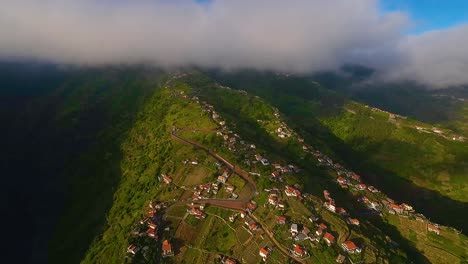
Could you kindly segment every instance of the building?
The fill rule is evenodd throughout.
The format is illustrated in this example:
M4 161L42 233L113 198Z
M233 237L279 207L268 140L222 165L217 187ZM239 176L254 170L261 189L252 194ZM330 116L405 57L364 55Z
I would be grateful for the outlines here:
M336 210L337 213L341 215L346 215L347 213L347 212L344 208L340 207L339 206Z
M270 194L268 199L268 203L272 205L276 205L277 203L277 196L274 194Z
M302 225L300 224L292 224L290 228L290 232L293 233L297 234L298 233L302 231Z
M349 240L342 243L341 242L341 247L346 251L349 253L361 253L361 249L355 245L353 241L352 241Z
M358 190L366 190L367 189L367 185L366 184L360 183L361 184L357 184L356 187Z
M131 244L127 249L127 253L129 253L133 255L134 255L139 251L139 247L138 247L135 245Z
M360 176L358 174L354 173L351 177L352 179L356 181L360 181Z
M163 181L167 184L173 183L172 182L172 178L164 174L162 175Z
M398 214L402 214L403 212L403 208L400 206L396 204L392 203L391 202L390 207L391 209Z
M249 213L253 213L253 211L257 208L257 204L253 201L252 201L248 203L246 208L246 212Z
M223 259L222 263L225 264L236 264L238 263L237 260L236 260L232 258L227 257Z
M335 212L336 210L335 203L334 205L333 199L332 201L326 202L324 203L324 207L328 210L332 212Z
M168 240L164 240L162 244L162 256L164 257L173 256L174 254L172 250L172 247L169 241Z
M319 228L318 228L315 233L317 236L321 236L323 233L323 229Z
M273 171L271 175L273 176L271 177L278 178L280 176L280 172L276 170L274 171Z
M340 176L337 178L337 182L341 184L345 184L346 183L346 179L344 177Z
M262 257L263 261L267 261L266 260L270 254L271 253L270 249L266 247L262 247L261 249L260 247L259 254Z
M354 218L348 218L348 222L349 224L359 226L360 224L359 220Z
M254 231L258 230L259 226L258 223L257 223L253 221L245 221L245 225L249 228L250 231Z
M152 238L156 239L158 238L157 234L156 229L148 228L148 230L146 232L147 235Z
M233 192L235 189L236 188L232 185L227 185L225 188L226 191L229 192Z
M223 175L220 176L219 175L217 181L224 184L225 183L227 182L227 177Z
M263 164L261 165L268 166L269 165L269 161L266 159L264 158L259 161Z
M438 235L440 235L440 229L439 227L434 225L428 224L428 227L427 228L429 232L433 232L437 234Z
M287 218L284 216L278 216L276 220L276 224L281 224L279 225L286 224Z
M305 255L306 255L306 251L305 248L299 245L293 244L293 254L299 257L301 257Z
M344 255L339 254L336 259L336 262L342 264L340 263L344 263L345 259L346 259Z
M286 185L285 188L285 194L290 197L301 197L301 192L293 187L292 187L288 185Z
M326 242L328 246L330 246L335 243L335 237L330 233L326 232L324 236L323 237L324 241Z

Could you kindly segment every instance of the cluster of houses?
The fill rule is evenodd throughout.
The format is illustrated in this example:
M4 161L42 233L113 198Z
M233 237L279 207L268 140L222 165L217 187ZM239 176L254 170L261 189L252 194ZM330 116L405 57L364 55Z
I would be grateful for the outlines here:
M202 205L192 205L187 209L187 213L197 219L202 219L206 217L206 215L203 210L204 210L204 206Z
M268 204L279 210L284 210L285 208L285 204L284 200L282 200L280 196L281 194L280 190L277 188L273 188L272 189L268 189L264 190L267 191L269 193L268 198Z
M351 218L345 209L341 207L336 207L334 200L331 196L330 192L328 190L324 190L323 192L325 201L323 205L326 209L341 216L346 218L346 222L350 225L352 225L359 226L360 224L359 220L355 218Z
M335 170L338 176L336 180L337 184L339 184L342 189L350 189L350 187L358 191L368 191L371 193L381 193L378 189L371 185L367 185L363 183L360 176L354 172L345 168L340 164L335 162L331 159L319 151L315 151L314 155L320 164L331 168ZM375 201L365 196L357 199L369 208L369 209L380 212L384 209L391 214L406 216L413 216L420 221L427 221L422 214L417 214L412 206L406 203L398 204L391 198L384 198L379 201ZM333 212L337 210L334 204L333 200L325 202L324 207ZM357 219L348 218L347 221L350 224L359 225ZM428 227L428 231L440 234L440 231L433 231L434 229ZM436 224L430 224L430 226L439 226Z
M230 184L227 184L231 174L229 170L224 170L222 174L218 176L217 180L214 182L204 183L194 187L194 192L192 196L192 200L197 200L206 199L210 198L211 193L216 195L224 184L224 190L231 195L231 198L236 199L238 198L238 194L234 193L236 187Z
M159 241L160 239L159 233L160 229L162 212L167 206L167 204L162 202L150 201L149 204L149 208L144 218L139 221L141 226L146 227L146 231L143 233L137 232L140 237L145 235L155 240L155 241ZM172 246L168 240L164 240L162 243L162 257L173 256ZM137 254L141 249L141 247L135 244L130 244L127 248L127 252L133 256Z
M293 134L291 130L283 123L281 123L281 125L274 131L276 132L278 137L283 138L287 138L292 136Z
M303 241L307 239L309 239L309 235L311 234L311 230L304 224L297 223L293 223L290 227L290 233L292 238L296 241Z

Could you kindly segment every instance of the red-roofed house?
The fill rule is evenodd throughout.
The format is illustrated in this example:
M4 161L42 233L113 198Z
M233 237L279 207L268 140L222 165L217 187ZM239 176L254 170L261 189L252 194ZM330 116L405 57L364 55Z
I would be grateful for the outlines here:
M346 183L346 179L343 177L341 176L337 178L337 182L341 184L345 184Z
M276 220L276 224L286 224L286 221L288 219L284 216L278 216Z
M434 225L428 224L428 231L436 233L438 235L440 235L440 228Z
M170 176L164 175L163 176L163 181L167 184L173 183L172 182L172 178L168 177Z
M271 176L276 178L280 176L280 172L275 170L276 171L273 171L271 175L273 175Z
M237 264L237 261L234 259L230 258L226 258L225 260L224 258L224 264Z
M324 241L326 242L328 246L333 245L331 244L335 243L335 239L333 235L330 233L326 232L324 236L323 237Z
M353 225L359 226L360 224L359 220L354 218L348 218L348 222Z
M392 203L391 205L390 203L390 208L398 214L402 214L403 212L403 208L400 206L396 204Z
M227 192L233 192L235 189L236 188L232 185L227 185L225 188Z
M319 228L320 229L317 229L315 233L316 233L317 236L321 236L323 233L323 229Z
M146 232L149 237L157 239L157 234L155 229L149 228Z
M360 253L361 251L361 249L355 245L353 241L352 241L349 240L342 243L341 242L341 247L346 251L350 253Z
M366 184L360 183L361 184L357 184L356 187L358 190L366 190L367 189L367 185Z
M276 205L277 204L277 200L278 200L276 195L274 194L270 194L268 199L268 203L272 205Z
M298 245L293 244L293 254L299 257L301 257L305 255L306 253L305 249L303 249L305 248Z
M327 226L323 223L322 223L318 225L319 228L325 230L327 229Z
M345 209L341 207L340 207L336 209L337 213L342 215L347 213Z
M360 176L358 174L354 173L352 176L352 179L358 181L360 181Z

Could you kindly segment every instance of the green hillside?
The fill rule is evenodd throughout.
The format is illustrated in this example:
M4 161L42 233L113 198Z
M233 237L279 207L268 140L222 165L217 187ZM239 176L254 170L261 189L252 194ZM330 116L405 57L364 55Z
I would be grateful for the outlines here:
M30 161L28 168L17 172L22 180L34 177L41 179L32 195L50 208L42 221L34 217L29 218L36 225L44 228L38 241L47 241L49 263L217 263L223 255L248 263L260 263L259 248L266 246L274 249L268 261L287 264L296 258L286 253L297 243L308 252L302 263L332 263L340 253L353 261L368 263L463 263L467 258L468 238L449 227L440 225L441 235L429 233L426 226L431 222L463 228L468 219L460 212L466 211L466 143L447 139L431 130L432 126L364 106L306 79L250 72L240 76L216 75L212 78L199 72L169 73L142 67L117 67L96 69L80 69L54 73L35 95L22 100L15 111L3 113L10 122L8 153L17 158L25 153ZM207 203L204 209L205 218L199 219L188 213L187 204L193 201L194 190L202 184L216 182L226 169L212 153L182 142L180 138L199 144L227 160L253 180L255 189L240 172L232 173L227 184L232 185L237 196L234 203L255 202L258 206L250 216L262 227L260 231L249 231L237 208L228 208ZM362 175L366 182L382 189L381 193L343 189L336 183L337 170L321 165L313 154L316 149ZM319 222L326 224L330 233L340 242L351 239L363 249L360 254L348 254L336 243L329 246L317 235L317 240L293 241L288 230L291 223L305 224L315 234ZM393 215L384 210L373 214L358 200L364 195L377 201L390 197L398 201L410 203L430 219ZM158 239L150 238L147 223L139 224L148 212L150 201L165 202L164 210L157 211ZM274 168L254 161L257 153L276 163L297 165L300 170L282 174L282 181L270 179ZM325 210L323 193L325 189L330 191L336 203L361 222L359 226L349 224L346 216ZM269 191L278 188L280 198L284 200L285 210L279 210L269 205ZM161 244L166 239L171 242L174 256L162 258ZM302 200L284 194L287 185L296 187L304 194ZM212 200L224 200L232 196L223 188L216 193L207 194ZM12 77L6 93L11 96L20 82ZM278 225L275 220L282 215L287 217L288 225ZM127 252L128 245L137 245L140 250L134 255ZM32 215L38 215L44 207L37 203ZM279 137L278 127L283 127L287 137ZM168 185L160 177L170 175L171 181ZM443 135L451 135L452 131L444 128ZM17 159L18 168L27 159Z
M467 143L444 138L434 133L427 133L416 130L416 125L430 131L433 126L398 116L391 118L389 114L357 103L334 91L324 88L316 82L311 82L308 78L290 77L265 73L246 72L237 74L216 73L211 75L223 84L238 89L242 89L262 97L288 116L292 126L310 132L317 140L316 144L326 145L339 159L351 165L371 182L392 195L412 204L441 223L452 224L465 230L467 219L447 219L447 215L457 216L461 210L466 209L468 183L466 179L468 167L467 161L468 153ZM456 135L456 133L442 129L446 135Z
M236 124L236 130L250 140L254 140L271 155L275 154L282 158L286 157L298 164L307 171L306 177L302 178L306 190L319 198L323 189L327 189L339 194L335 199L346 206L346 210L359 214L360 205L355 203L348 193L341 190L332 185L330 178L336 177L335 173L315 167L314 159L304 154L299 143L293 138L282 139L272 135L281 122L274 116L274 109L266 102L256 97L240 92L224 88L213 84L205 77L196 75L188 82L196 87L199 94L215 106L229 121ZM407 220L389 215L385 215L384 221L371 217L367 220L375 226L366 227L366 231L361 230L366 237L366 243L371 243L368 239L377 244L381 243L382 248L389 247L381 241L377 242L375 231L371 231L373 227L383 230L401 245L404 250L410 254L412 260L417 262L446 263L453 261L461 263L466 258L468 253L465 249L468 242L466 237L448 229L442 248L440 241L430 234L424 234L425 226L414 219ZM321 139L307 131L303 130L299 133L308 142L317 142L311 146L322 149L319 144ZM411 235L410 229L418 230L416 234Z

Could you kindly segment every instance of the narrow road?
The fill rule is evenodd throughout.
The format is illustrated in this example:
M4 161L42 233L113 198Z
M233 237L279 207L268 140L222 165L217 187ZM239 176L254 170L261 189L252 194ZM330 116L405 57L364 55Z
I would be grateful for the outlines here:
M180 131L213 131L208 129L189 128L187 129L174 129L171 134L172 138L186 145L189 145L203 150L216 159L224 164L229 168L236 174L242 178L248 183L252 190L250 197L240 200L218 199L212 199L190 200L189 203L200 204L202 203L220 207L232 209L241 210L245 209L247 203L256 195L257 191L257 187L255 182L250 178L248 173L240 168L235 166L224 158L215 152L208 148L196 142L182 138L176 134ZM304 261L294 256L289 254L288 250L281 245L274 237L273 233L263 224L261 224L261 228L267 235L272 242L284 255L289 257L295 261L301 263L305 263ZM250 215L254 220L261 223L254 215Z

